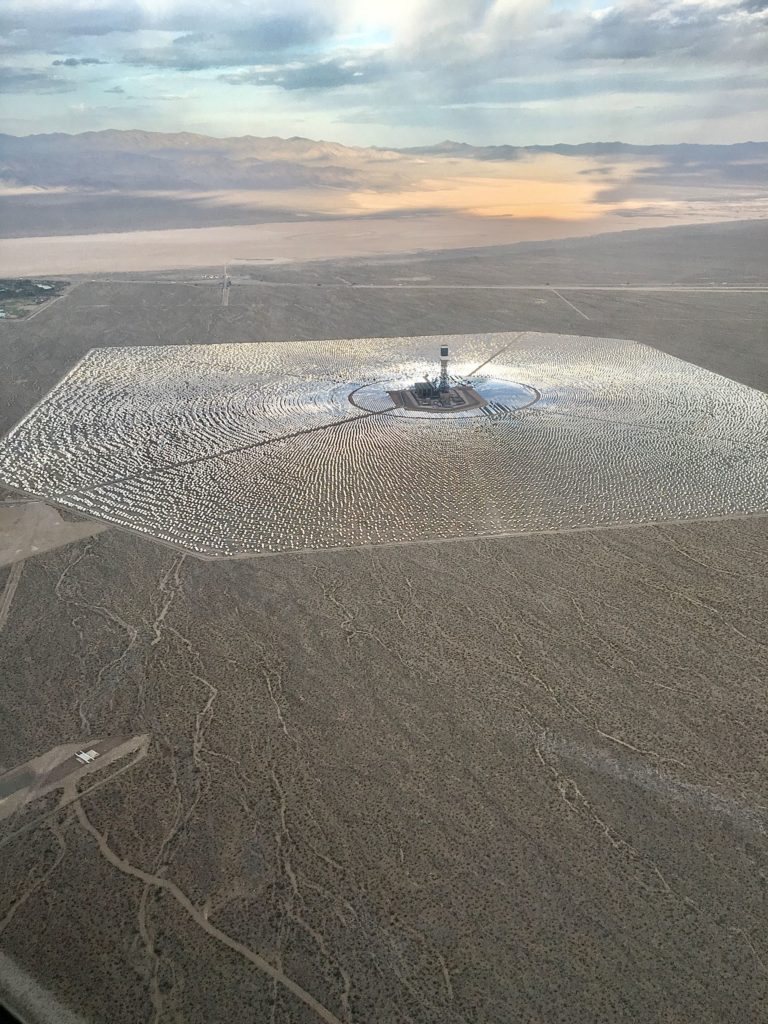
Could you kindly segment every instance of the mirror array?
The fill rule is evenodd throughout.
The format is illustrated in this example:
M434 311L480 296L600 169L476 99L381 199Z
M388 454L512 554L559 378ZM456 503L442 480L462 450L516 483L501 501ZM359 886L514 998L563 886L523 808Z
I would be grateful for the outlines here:
M0 479L12 488L208 557L227 557L294 550L768 512L768 396L650 348L629 341L527 333L437 337L93 349L0 444ZM483 399L466 411L420 413L398 405L390 395L433 371L442 345L450 345L453 380L474 390Z

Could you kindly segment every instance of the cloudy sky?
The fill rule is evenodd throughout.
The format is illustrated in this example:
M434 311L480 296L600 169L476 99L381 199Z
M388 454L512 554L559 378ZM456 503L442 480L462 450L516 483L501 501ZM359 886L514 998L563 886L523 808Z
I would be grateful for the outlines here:
M300 135L362 145L407 146L451 138L469 142L525 144L619 139L635 143L737 141L768 138L768 0L455 0L168 0L2 0L0 7L0 130L16 134L134 127L162 131L188 130L217 135Z

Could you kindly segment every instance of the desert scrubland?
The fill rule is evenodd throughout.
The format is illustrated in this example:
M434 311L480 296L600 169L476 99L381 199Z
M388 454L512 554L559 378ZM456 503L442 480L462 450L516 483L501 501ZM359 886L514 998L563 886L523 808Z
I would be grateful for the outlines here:
M148 736L139 751L23 807L2 822L3 891L0 897L0 981L5 999L29 1019L204 1022L493 1024L506 1020L693 1020L718 1024L760 1019L768 996L766 913L761 885L768 868L764 685L767 667L765 518L759 515L569 531L212 561L54 507L3 518L11 537L0 570L0 748L5 772L69 743ZM716 372L757 391L768 391L764 222L607 235L568 242L237 268L224 305L222 283L185 270L84 279L29 320L0 323L2 430L10 430L93 348L196 345L529 331L570 336L573 369L588 337L634 340L695 364L694 385ZM698 404L696 384L678 440L718 426ZM5 489L3 509L35 509L24 496ZM727 414L719 419L726 448L735 435ZM611 480L581 480L593 495ZM758 438L749 457L765 459Z

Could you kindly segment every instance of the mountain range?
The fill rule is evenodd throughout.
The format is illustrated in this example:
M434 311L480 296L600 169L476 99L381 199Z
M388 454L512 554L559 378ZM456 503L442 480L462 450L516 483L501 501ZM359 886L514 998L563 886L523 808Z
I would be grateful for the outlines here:
M0 188L27 187L43 189L146 190L287 189L376 187L372 179L385 170L388 178L398 162L429 159L444 161L514 162L546 154L613 161L650 161L657 174L702 176L758 185L768 183L768 142L747 142L730 145L682 145L644 146L615 142L595 142L578 145L524 146L477 146L449 140L433 145L403 149L361 148L303 138L254 137L216 138L198 134L108 130L71 135L60 133L23 136L0 134Z

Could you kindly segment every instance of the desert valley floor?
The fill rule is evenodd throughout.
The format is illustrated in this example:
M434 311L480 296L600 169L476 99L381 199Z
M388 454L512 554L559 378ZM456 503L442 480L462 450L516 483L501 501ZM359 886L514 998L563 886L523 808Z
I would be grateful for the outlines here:
M0 835L5 881L0 898L0 991L25 1021L204 1024L461 1024L663 1021L720 1024L762 1020L768 1006L768 808L765 680L768 673L765 393L768 389L768 283L754 269L765 266L768 224L751 222L530 245L362 260L231 267L228 289L220 267L152 275L72 276L69 290L26 320L0 322L3 477L0 560ZM116 366L139 394L141 361L159 350L175 371L190 346L280 360L280 380L298 352L343 351L346 368L380 359L388 339L446 338L460 362L497 335L528 337L493 374L543 387L531 368L544 349L576 372L600 356L615 368L634 360L620 443L603 406L589 408L608 452L636 447L635 475L651 481L655 512L623 517L581 506L564 524L545 518L530 529L421 532L318 543L261 557L205 557L163 535L173 516L143 535L100 508L66 500L103 459L142 459L141 446L103 444L121 406L119 388L75 431L66 401L46 419L46 396L78 365L103 383ZM681 490L667 472L682 456L642 443L660 406L668 439L698 446ZM629 483L621 465L601 483L608 498ZM29 444L42 438L73 457L68 464ZM22 419L32 432L16 452L13 429ZM430 356L416 340L406 354L415 364ZM472 480L473 493L492 486L484 470ZM700 508L676 507L696 487ZM683 388L672 400L658 374ZM510 493L494 492L495 509L505 509Z

